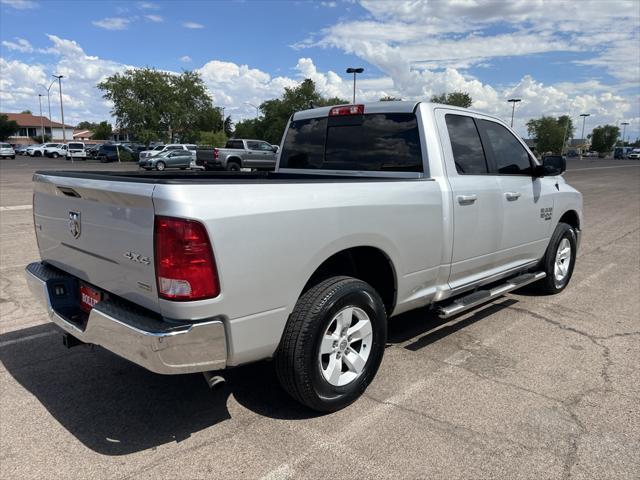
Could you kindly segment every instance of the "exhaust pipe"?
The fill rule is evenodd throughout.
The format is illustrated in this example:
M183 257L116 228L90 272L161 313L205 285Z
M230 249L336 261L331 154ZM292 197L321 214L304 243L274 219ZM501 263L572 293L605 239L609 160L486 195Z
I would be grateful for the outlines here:
M216 375L212 372L203 372L203 375L208 386L212 390L216 390L221 388L226 382L222 376Z
M68 348L73 348L71 347L82 345L87 345L72 335L67 333L66 333L64 334L63 335L63 345Z

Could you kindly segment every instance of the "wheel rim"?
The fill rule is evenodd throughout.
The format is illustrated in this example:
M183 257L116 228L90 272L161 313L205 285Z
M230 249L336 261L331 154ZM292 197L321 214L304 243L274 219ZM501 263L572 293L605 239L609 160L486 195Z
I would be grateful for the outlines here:
M557 284L562 284L568 275L571 261L572 251L570 242L567 238L563 238L558 246L556 254L554 268L554 277Z
M373 336L372 322L366 312L359 308L350 305L338 312L329 323L321 339L318 359L321 372L326 381L333 386L343 386L356 380L362 373L370 355Z
M157 167L157 169L161 171L164 170L165 167L163 163L162 162L158 162Z

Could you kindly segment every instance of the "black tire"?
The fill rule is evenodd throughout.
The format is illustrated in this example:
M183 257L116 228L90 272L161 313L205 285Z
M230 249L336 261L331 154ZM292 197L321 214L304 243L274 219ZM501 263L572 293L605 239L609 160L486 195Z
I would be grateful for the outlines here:
M39 151L35 151L34 154L35 157L41 157L42 155L43 154Z
M541 262L541 268L548 275L536 285L539 293L550 295L559 293L566 288L571 278L574 269L577 251L577 240L575 230L569 225L561 222L557 226L552 236L543 260ZM568 241L571 249L570 256L568 260L568 267L566 273L561 279L557 279L555 274L556 258L560 245L565 238ZM566 260L561 263L565 264Z
M294 399L312 409L323 412L332 412L345 407L355 401L365 390L376 374L384 354L387 332L387 319L384 305L379 295L369 284L351 277L340 276L327 279L311 288L299 298L285 328L281 342L275 356L275 367L280 384ZM368 357L360 373L356 378L342 386L334 386L325 379L321 370L320 345L325 332L331 325L335 317L340 311L350 306L363 310L370 320L373 334Z
M9 158L14 159L15 159L15 156L12 156Z
M57 152L53 152L51 156L52 156L52 158L56 159L60 156L59 155Z
M156 163L156 168L158 171L162 171L165 170L166 166L165 162L159 161Z
M231 161L227 163L226 170L228 171L232 171L237 172L241 171L241 166L238 162L232 161Z

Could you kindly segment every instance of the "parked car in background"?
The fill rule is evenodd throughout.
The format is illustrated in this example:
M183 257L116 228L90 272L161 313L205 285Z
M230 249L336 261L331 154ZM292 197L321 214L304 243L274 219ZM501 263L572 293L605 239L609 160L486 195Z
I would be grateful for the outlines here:
M6 157L14 159L16 154L16 153L12 145L7 143L0 143L0 158L6 158Z
M97 144L93 145L87 146L85 150L87 158L95 158L99 149L100 145L101 144Z
M265 141L260 140L242 139L231 139L226 142L225 148L220 148L198 149L196 153L196 164L203 167L208 170L222 169L232 171L239 171L243 168L249 168L259 170L272 170L275 168L277 155L276 156L277 148Z
M53 148L57 147L58 143L47 143L43 144L30 145L27 149L27 155L37 157L44 156L44 152L46 148Z
M67 155L67 146L64 144L57 144L50 147L45 147L43 151L44 155L51 158L56 158Z
M139 166L147 170L155 169L161 171L170 168L178 168L184 170L191 167L193 159L191 152L187 150L166 150L156 155L138 160Z
M15 148L15 153L18 155L24 155L28 154L26 152L27 148L31 145L20 145L16 147Z
M139 159L142 159L157 155L163 152L173 150L182 150L191 152L194 162L196 159L196 144L169 144L167 145L159 145L150 150L141 151L139 154Z
M67 144L67 148L66 159L68 160L73 159L86 160L87 156L85 143L81 142L70 142Z
M104 144L100 145L95 155L96 160L97 158L101 163L116 162L120 159L119 158L118 146L114 144Z
M640 149L636 148L634 148L629 154L628 152L627 158L632 159L640 159Z

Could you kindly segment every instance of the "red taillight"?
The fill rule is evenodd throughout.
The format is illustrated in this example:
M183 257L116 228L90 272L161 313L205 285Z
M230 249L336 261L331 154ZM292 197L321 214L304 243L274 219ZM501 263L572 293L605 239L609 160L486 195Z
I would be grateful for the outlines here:
M360 104L358 105L354 105L340 106L332 108L329 112L329 116L355 115L359 115L364 114L364 105Z
M213 155L214 155L214 159L217 160L219 159L219 152L218 148L214 148Z
M215 297L220 293L220 289L216 266L211 246L205 227L197 221L168 217L156 216L155 221L155 252L157 285L160 298L172 300L198 300Z

